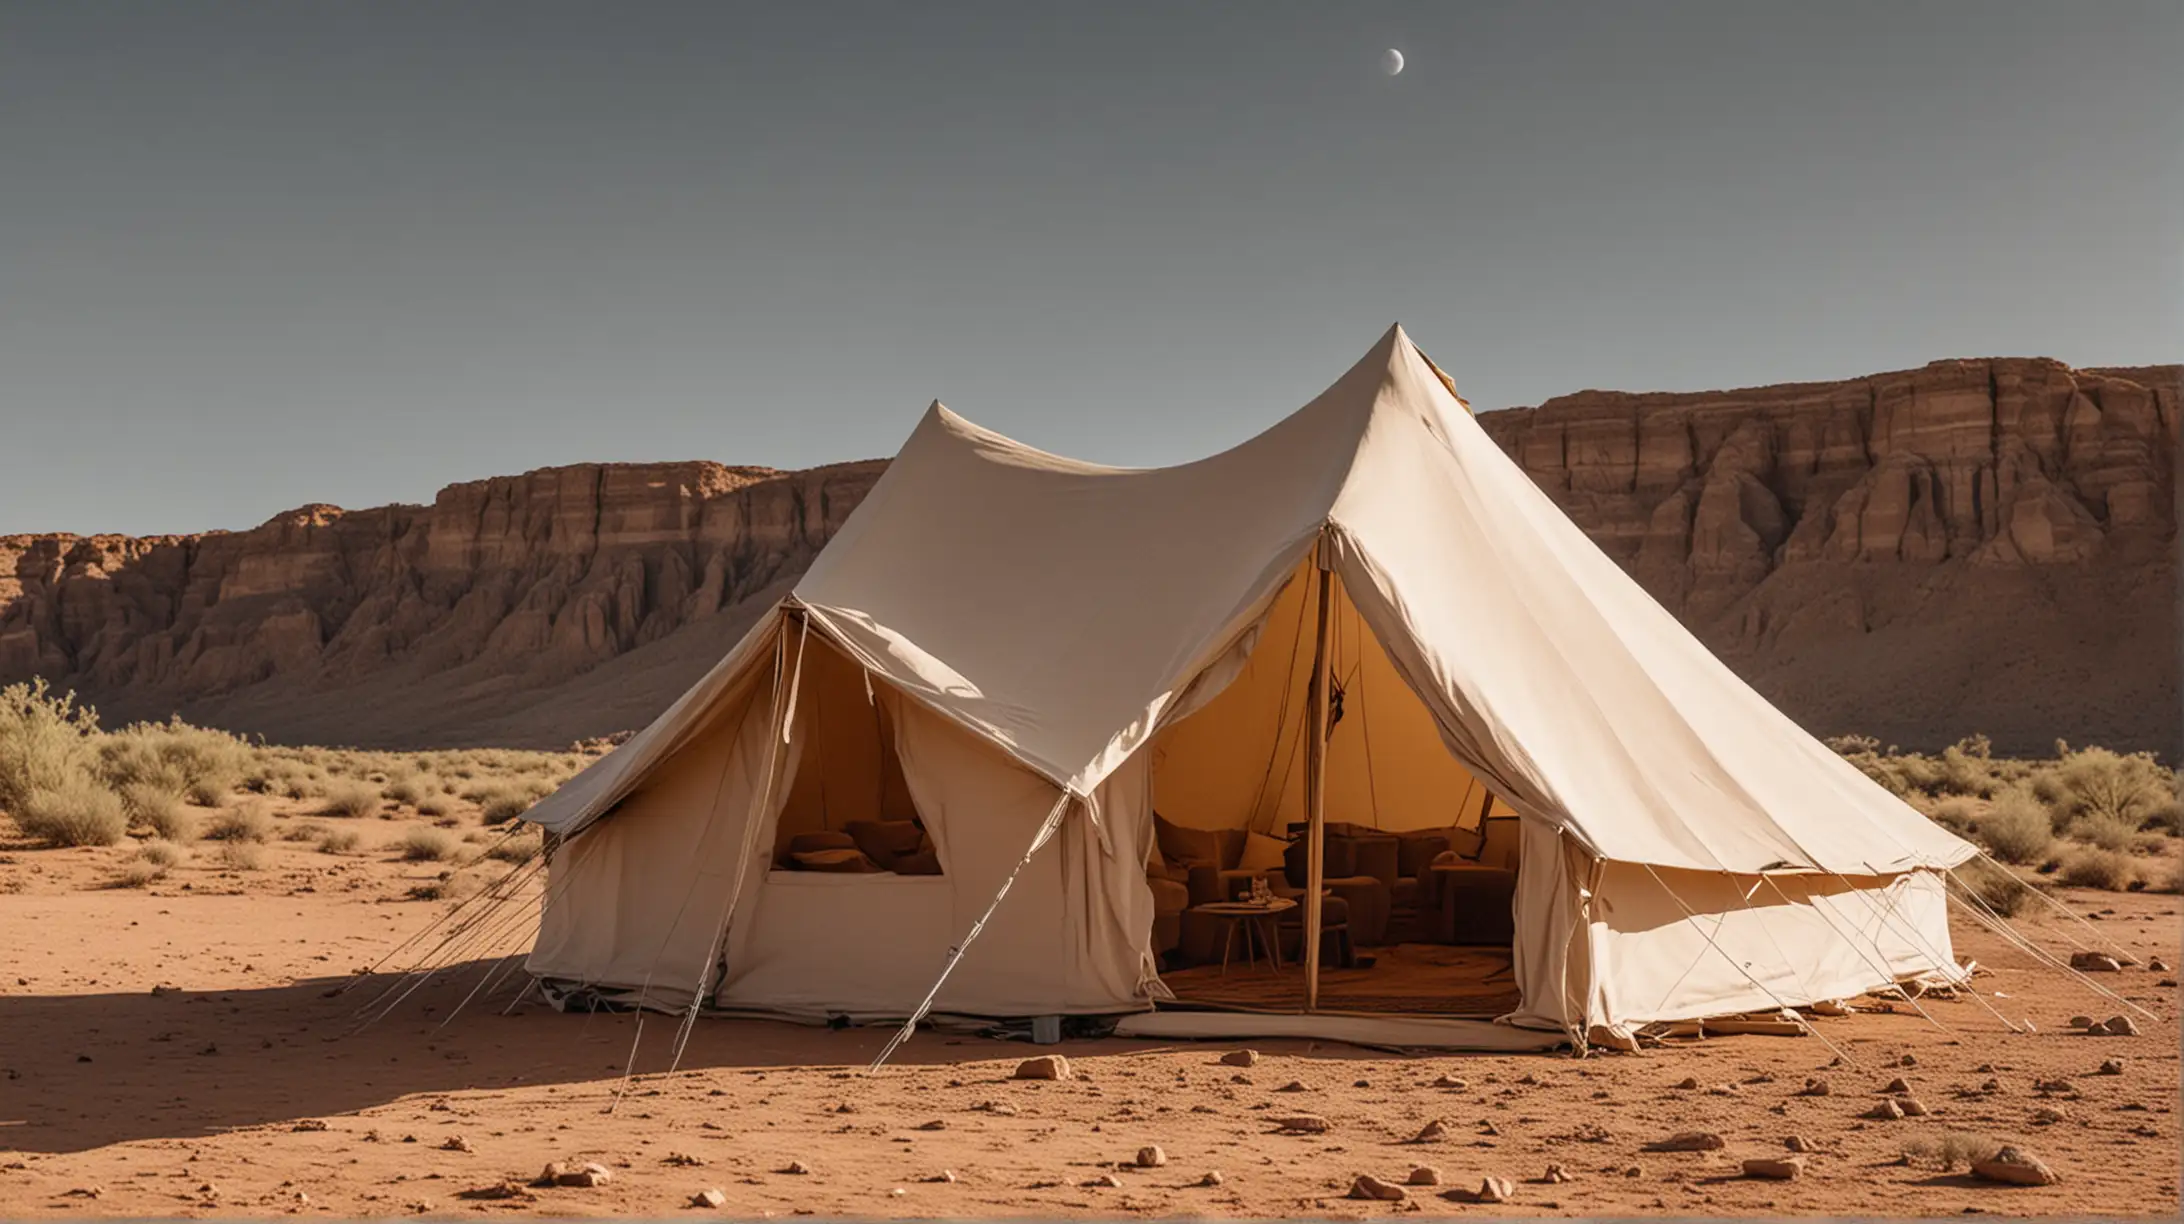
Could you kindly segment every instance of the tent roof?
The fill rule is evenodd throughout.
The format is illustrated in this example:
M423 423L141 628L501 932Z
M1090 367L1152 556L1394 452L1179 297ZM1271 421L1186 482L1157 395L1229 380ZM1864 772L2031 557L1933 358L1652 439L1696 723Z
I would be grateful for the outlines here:
M1256 437L1215 456L1170 468L1119 469L1053 456L979 427L934 403L892 464L793 591L816 626L905 693L970 728L1044 776L1083 795L1146 741L1192 680L1243 639L1322 535L1345 589L1462 761L1524 815L1554 824L1604 858L1706 870L1819 870L1860 874L1955 864L1973 851L1860 774L1745 685L1580 532L1465 412L1446 378L1396 326L1322 395Z

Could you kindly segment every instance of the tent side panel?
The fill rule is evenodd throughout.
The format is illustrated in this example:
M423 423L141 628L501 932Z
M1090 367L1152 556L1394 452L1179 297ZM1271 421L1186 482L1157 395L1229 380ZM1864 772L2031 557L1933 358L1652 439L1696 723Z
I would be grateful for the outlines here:
M1584 921L1585 888L1593 860L1572 840L1542 821L1520 820L1521 838L1514 912L1513 971L1522 999L1517 1010L1502 1019L1528 1027L1551 1027L1574 1031L1588 1026L1585 1008L1592 984L1590 929Z
M1591 905L1595 1021L1624 1025L1731 1014L1847 997L1920 973L1957 974L1947 921L1947 903L1940 874L1923 870L1887 876L1751 875L1648 869L1641 865L1609 863Z
M650 988L648 1001L670 1006L688 998L703 972L732 886L732 865L763 785L768 764L773 680L769 669L756 669L743 686L723 698L728 713L651 773L641 787L618 805L610 816L585 829L559 850L550 865L540 931L526 966L533 975L613 988Z

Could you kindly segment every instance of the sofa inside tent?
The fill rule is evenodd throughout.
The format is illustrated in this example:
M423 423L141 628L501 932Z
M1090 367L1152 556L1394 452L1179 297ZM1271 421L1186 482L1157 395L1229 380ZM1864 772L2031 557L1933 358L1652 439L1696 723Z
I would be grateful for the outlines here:
M1109 1016L1282 1016L1288 1031L1349 1031L1360 1015L1468 1023L1481 1045L1520 1028L1583 1041L1662 1021L1796 1007L1927 974L1955 978L1942 874L1974 852L1829 752L1736 677L1592 544L1474 423L1450 381L1396 328L1316 400L1230 451L1169 469L1116 469L1045 454L932 407L882 478L790 594L660 718L527 814L551 834L549 883L529 968L557 1000L829 1018Z

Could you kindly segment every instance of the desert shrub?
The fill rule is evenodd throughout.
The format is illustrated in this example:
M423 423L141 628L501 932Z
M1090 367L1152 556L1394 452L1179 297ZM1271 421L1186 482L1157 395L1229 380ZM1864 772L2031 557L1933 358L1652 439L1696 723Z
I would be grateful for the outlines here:
M92 709L76 705L73 693L55 696L43 678L0 688L0 809L18 813L35 791L64 791L90 774L97 761L92 739L97 733L97 715Z
M1938 764L1940 788L1954 794L1981 797L1991 796L1997 785L1991 758L1991 746L1985 735L1975 735L1962 740L1944 750Z
M2137 865L2129 855L2121 852L2096 848L2086 848L2066 856L2057 878L2065 885L2111 891L2126 891L2137 878Z
M329 830L324 826L313 822L306 821L288 825L280 832L281 840L289 842L313 842L325 837Z
M116 888L140 888L145 887L166 875L165 867L146 861L137 861L125 864L118 870L111 884Z
M353 829L325 831L318 840L318 848L322 853L333 854L342 854L354 852L361 843L361 835Z
M1957 795L1939 800L1927 814L1936 823L1960 836L1970 836L1978 815L1978 804L1968 797Z
M137 858L161 868L173 867L183 861L187 852L180 846L172 842L157 839L144 842L138 849Z
M360 818L376 815L380 812L382 800L379 788L358 779L333 784L326 789L323 810L326 815Z
M418 800L415 805L419 814L426 817L440 817L448 815L453 809L453 805L447 795L428 795Z
M133 825L144 827L157 837L178 842L187 842L195 839L196 820L179 794L150 782L132 782L121 788L119 793Z
M149 783L177 791L202 806L218 805L242 780L251 762L248 742L227 732L193 726L175 718L163 723L138 723L103 736L99 745L100 770L110 784L119 787L138 782Z
M33 788L14 813L17 823L25 833L55 846L113 845L127 835L128 819L119 795L87 777L79 777L59 786Z
M2027 909L2034 900L2035 886L2021 879L2012 872L1983 861L1975 860L1961 865L1948 874L1947 884L1952 890L1969 896L2001 916L2012 917Z
M454 852L458 841L444 831L431 828L413 828L397 843L404 861L437 861L445 859Z
M2074 839L2092 844L2109 851L2124 851L2129 850L2138 831L2138 823L2106 814L2089 812L2078 817L2069 827L2068 834Z
M254 842L242 840L230 840L222 843L216 859L223 867L240 871L261 871L266 865L265 850Z
M2037 862L2047 854L2053 840L2052 826L2048 810L2024 790L2009 790L1998 794L1974 828L1975 836L1997 857L2009 863L2024 864Z
M230 842L264 842L272 834L273 820L259 801L251 800L221 812L206 824L203 835L208 839Z
M2072 815L2104 817L2138 827L2146 818L2177 798L2176 778L2148 753L2120 754L2104 748L2092 747L2068 753L2058 761L2054 772Z
M496 825L517 819L532 806L534 800L530 795L520 792L503 792L492 797L483 803L479 818L488 825Z
M528 861L540 852L542 844L541 839L532 832L509 837L496 843L485 852L488 858L507 863L520 863Z
M2157 832L2171 838L2184 837L2184 801L2173 795L2153 805L2141 822L2141 829Z
M2170 861L2165 873L2159 872L2152 875L2147 881L2149 891L2171 894L2184 893L2184 859Z
M1906 1161L1946 1171L1967 1167L1974 1162L1990 1159L2006 1144L2002 1141L1986 1135L1957 1131L1949 1131L1937 1136L1920 1137L1906 1141L1901 1150Z
M433 789L433 779L412 774L392 776L382 789L383 796L391 802L415 806Z
M2158 857L2164 853L2171 839L2167 834L2156 832L2142 832L2133 835L2130 841L2129 850L2135 854Z

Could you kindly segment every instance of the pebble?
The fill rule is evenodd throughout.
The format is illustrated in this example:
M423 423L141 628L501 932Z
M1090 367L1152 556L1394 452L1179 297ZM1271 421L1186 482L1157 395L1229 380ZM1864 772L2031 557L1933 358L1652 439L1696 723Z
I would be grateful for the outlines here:
M946 1121L939 1119L933 1119L920 1124L915 1129L928 1132L946 1130Z
M1326 1133L1329 1129L1329 1122L1324 1118L1316 1115L1300 1114L1273 1118L1272 1122L1279 1130L1297 1133Z
M2076 1089L2073 1083L2065 1079L2037 1080L2034 1086L2036 1091L2043 1093L2064 1094L2074 1093Z
M1917 1058L1912 1054L1906 1052L1898 1061L1898 1065L1902 1067L1909 1068L1917 1066L1918 1062Z
M1209 1170L1201 1178L1198 1184L1203 1187L1218 1187L1224 1184L1224 1178L1221 1172L1217 1170Z
M1464 1090L1469 1088L1467 1081L1449 1076L1444 1074L1433 1082L1432 1087L1440 1089Z
M1033 1057L1023 1060L1014 1071L1013 1078L1027 1080L1068 1080L1074 1077L1067 1057L1057 1054Z
M2071 968L2083 972L2119 972L2121 967L2115 958L2097 952L2081 951L2073 954L2069 963Z
M1410 1169L1406 1180L1407 1184L1413 1186L1437 1186L1442 1184L1442 1175L1438 1168L1428 1165L1418 1165Z
M2104 1025L2102 1031L2114 1036L2139 1036L2139 1031L2135 1023L2127 1016L2119 1015L2111 1018Z
M1141 1168L1153 1168L1165 1166L1168 1162L1168 1156L1159 1145L1148 1145L1138 1150L1134 1163Z
M1672 1086L1679 1090L1695 1090L1699 1088L1700 1084L1696 1077L1687 1077Z
M1293 1080L1273 1091L1284 1093L1300 1093L1310 1090L1301 1081Z
M584 1188L596 1187L612 1181L612 1173L605 1166L592 1162L574 1165L558 1161L549 1163L545 1168L536 1184Z
M2086 1015L2075 1015L2068 1020L2068 1027L2083 1029L2091 1027L2095 1024L2094 1018Z
M1360 1174L1355 1177L1348 1197L1356 1199L1398 1202L1407 1200L1409 1194L1403 1187L1382 1181L1368 1174Z
M1829 1096L1832 1090L1830 1083L1824 1078L1813 1077L1806 1080L1804 1086L1795 1095L1812 1097Z
M1121 1188L1125 1185L1118 1176L1112 1173L1107 1173L1095 1177L1081 1184L1088 1188Z
M1881 1090L1882 1093L1892 1095L1905 1094L1911 1091L1910 1085L1903 1078L1899 1077L1894 1079Z
M689 1205L693 1207L716 1209L723 1207L727 1200L724 1191L718 1188L709 1188L693 1194Z
M2007 1184L2041 1186L2056 1184L2059 1179L2055 1173L2034 1155L2012 1146L2005 1146L1988 1159L1972 1161L1971 1172L1975 1177Z
M469 1153L476 1151L468 1139L461 1135L452 1135L438 1146L442 1150Z
M1720 1150L1725 1146L1725 1142L1720 1135L1710 1132L1692 1131L1676 1133L1668 1138L1646 1145L1645 1150L1659 1152L1688 1152Z
M1863 1117L1874 1120L1900 1120L1906 1116L1905 1110L1891 1097L1881 1101L1865 1113Z
M1796 1153L1810 1153L1817 1150L1816 1146L1808 1139L1802 1135L1793 1134L1785 1139L1784 1144L1787 1149Z
M943 1169L936 1174L923 1180L930 1183L951 1184L959 1180L957 1173L950 1169Z
M2148 960L2144 968L2151 972L2164 973L2169 971L2171 967L2163 960L2157 957Z
M1416 1143L1434 1142L1443 1139L1447 1133L1447 1127L1440 1119L1428 1121L1412 1138L1409 1142Z
M1746 1177L1776 1180L1794 1180L1804 1172L1805 1160L1801 1155L1781 1158L1754 1158L1743 1161L1742 1167Z
M1930 1112L1926 1106L1915 1097L1905 1096L1898 1099L1898 1104L1903 1116L1910 1117L1921 1117L1928 1116Z
M307 1119L296 1122L291 1129L295 1132L322 1132L330 1129L325 1121L316 1119Z
M800 1160L793 1160L776 1171L784 1175L810 1175L811 1169Z
M2064 1110L2053 1107L2043 1107L2033 1112L2030 1120L2037 1125L2046 1125L2066 1121L2068 1116Z
M1260 1054L1256 1049L1245 1048L1223 1054L1218 1061L1223 1065L1244 1068L1255 1066L1260 1060Z
M1561 1164L1549 1164L1543 1174L1542 1181L1548 1184L1563 1184L1572 1181L1572 1177Z

